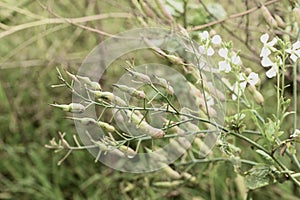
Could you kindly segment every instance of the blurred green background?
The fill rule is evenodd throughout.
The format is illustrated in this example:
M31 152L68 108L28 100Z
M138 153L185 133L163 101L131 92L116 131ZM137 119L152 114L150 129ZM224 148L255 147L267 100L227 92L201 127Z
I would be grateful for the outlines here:
M44 19L51 18L75 18L106 13L112 13L110 18L86 22L80 24L99 30L103 30L113 34L136 27L142 27L136 18L113 18L122 12L122 16L129 14L133 15L139 11L132 8L130 1L83 0L75 1L68 0L64 1L46 0L41 2L34 0L0 0L0 9L0 126L0 199L150 199L240 199L234 172L231 165L226 163L195 165L188 168L178 166L178 170L188 171L197 177L198 184L194 185L186 184L176 188L166 188L154 187L150 183L165 176L163 172L158 172L146 174L128 174L115 171L99 163L94 163L94 158L86 151L72 153L60 167L56 164L64 154L56 154L43 146L56 136L58 131L65 132L70 140L76 132L71 120L63 120L65 114L59 110L51 108L48 104L55 102L63 103L71 101L71 94L66 92L65 88L51 88L52 84L59 83L55 67L66 69L72 72L76 72L83 60L92 49L107 37L86 29L70 24L67 20L60 23L50 24ZM255 199L298 199L293 194L295 189L289 182L282 185L278 184L260 189L254 192ZM245 64L263 73L264 69L257 68L257 56L253 50L259 52L258 42L249 41L248 45L255 48L248 48L229 33L221 26L216 26L215 30L227 40L233 40L247 60ZM215 5L216 12L222 16L222 12L226 11L228 15L243 11L256 5L255 1L249 1L248 8L244 1L238 2L227 0ZM203 9L196 11L192 9L187 13L189 25L199 25L215 20L207 15ZM253 30L252 38L259 42L258 37L265 29L265 25L261 25L257 30ZM289 1L283 1L277 9L282 14L289 14L282 10ZM262 20L258 15L254 14L249 19L261 24ZM240 35L246 35L241 28L237 27L232 31ZM154 26L165 26L158 20L149 22ZM199 6L199 1L189 1L194 3ZM267 98L274 94L268 92ZM38 21L42 24L33 24ZM232 23L238 24L238 20Z

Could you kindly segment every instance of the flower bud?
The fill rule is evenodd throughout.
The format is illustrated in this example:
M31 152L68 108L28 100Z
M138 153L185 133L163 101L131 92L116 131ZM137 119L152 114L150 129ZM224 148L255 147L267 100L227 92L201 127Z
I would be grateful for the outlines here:
M264 102L264 98L260 92L256 90L255 90L253 94L254 101L258 104L262 106L263 106Z
M97 97L102 99L106 99L110 101L113 101L114 99L114 94L110 92L104 92L97 90L88 90Z
M52 106L60 108L64 111L74 113L83 113L85 111L85 107L81 104L77 103L71 103L67 105L65 104L60 104L62 105L56 104L49 104Z
M262 14L264 18L269 25L274 28L277 27L278 27L278 25L276 21L273 17L270 12L266 6L262 5L261 10L262 10Z
M249 76L252 71L252 69L250 68L246 68L244 72L245 74L245 75Z
M181 58L174 55L169 55L167 54L166 56L170 62L174 64L178 64L179 65L184 63Z
M97 121L95 119L91 118L83 117L84 118L67 117L68 119L72 119L78 121L82 124L88 126L88 125L92 125L97 124Z
M74 81L79 82L78 78L73 74L67 71L66 70L66 74Z
M191 182L192 183L196 184L197 182L197 181L196 177L191 175L190 173L184 172L182 173L182 177L185 177L183 178Z
M252 94L256 91L256 87L254 85L250 85L250 83L247 87L248 91Z

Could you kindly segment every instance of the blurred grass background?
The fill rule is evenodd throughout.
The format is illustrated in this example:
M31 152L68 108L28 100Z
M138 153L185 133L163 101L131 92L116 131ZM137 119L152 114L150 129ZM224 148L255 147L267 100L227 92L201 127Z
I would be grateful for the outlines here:
M151 186L151 182L165 175L161 172L146 174L128 174L115 171L99 163L94 164L94 159L87 151L73 152L61 166L57 166L58 161L64 154L55 154L44 147L52 137L56 137L58 131L65 132L70 140L75 131L72 121L63 120L65 114L47 105L53 101L61 103L71 101L71 94L65 92L64 88L50 88L52 84L58 83L55 67L62 67L72 72L76 72L84 58L96 45L108 37L100 35L65 22L58 24L47 24L22 30L0 38L0 147L0 199L145 199L241 199L234 179L235 175L231 165L227 163L195 165L188 168L178 167L183 171L188 171L196 176L199 183L195 185L186 184L177 188L160 188ZM1 30L0 35L11 27L49 18L54 18L53 13L66 18L73 18L113 12L133 13L130 3L126 1L102 1L98 0L60 1L49 0L41 1L42 5L37 0L0 0L0 14ZM110 18L101 20L89 22L82 24L111 33L116 33L139 26L135 18ZM282 185L271 186L255 191L254 195L255 199L297 199L293 194L293 187L289 182ZM227 13L234 13L245 9L242 2L230 4L234 1L225 1L221 3ZM238 41L220 27L216 27L217 32L228 40L236 41L235 47L240 47ZM251 61L250 50L241 45L244 54L248 53ZM255 61L248 63L255 68ZM259 20L257 16L253 16L253 20ZM204 23L208 20L202 20L198 23Z

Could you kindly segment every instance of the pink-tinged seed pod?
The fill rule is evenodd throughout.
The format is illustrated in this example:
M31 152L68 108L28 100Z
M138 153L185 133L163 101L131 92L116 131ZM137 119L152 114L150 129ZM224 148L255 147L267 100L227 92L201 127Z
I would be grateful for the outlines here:
M277 23L279 27L284 28L286 27L286 24L283 20L279 15L275 14L274 16Z
M187 138L183 137L178 137L177 140L183 148L188 149L191 147L191 143Z
M300 8L296 7L293 9L293 14L298 25L299 28L300 26Z
M139 116L133 112L127 111L126 114L129 119L135 124L136 124L139 129L144 133L147 135L152 137L153 138L163 138L165 134L163 130L153 127L146 122L145 119L144 120L142 116Z
M83 113L85 111L85 107L81 104L77 103L69 103L71 104L66 105L68 104L50 104L50 105L55 107L60 108L64 111L74 113Z
M149 76L146 75L139 72L134 71L129 69L126 69L133 77L142 82L149 84L151 83L151 78L150 80Z
M183 183L185 182L181 180L176 180L174 181L165 181L155 182L154 181L153 186L158 187L164 187L166 188L177 187Z
M140 4L142 9L146 15L150 18L153 18L154 17L154 13L153 12L146 2L142 1L139 1Z
M115 132L115 127L114 127L111 125L105 122L99 121L97 122L98 126L102 128L108 132Z
M258 104L262 106L264 105L264 98L260 92L256 90L255 90L253 94L254 101Z
M186 153L186 149L184 149L180 143L179 145L179 141L178 143L175 139L171 138L170 141L170 143L169 143L172 147L172 149L181 155L185 154Z
M166 175L172 179L180 179L181 177L181 175L176 171L169 166L167 166L161 169L166 173Z
M97 123L97 121L95 119L91 118L84 117L82 118L77 118L67 117L68 119L72 119L78 121L82 124L87 126L92 125L98 124Z
M274 28L278 27L278 25L276 21L273 17L272 15L266 6L262 5L261 8L262 14L264 18L269 25Z
M199 150L199 155L204 155L204 156L208 155L211 151L211 150L200 138L196 137L195 137L193 142L197 147Z
M78 78L73 74L67 71L66 70L66 74L74 81L79 82Z
M141 91L136 89L132 87L127 87L129 86L123 85L113 84L113 86L121 90L122 91L127 93L137 98L144 99L146 98L146 96L144 92L145 91Z
M166 90L169 95L173 95L174 94L174 90L172 86L170 86L170 85L166 79L161 78L154 75L152 76L157 80L156 84L160 85L162 87Z
M169 21L174 21L174 20L171 14L167 9L164 4L161 0L156 0L156 3L159 8L164 16Z
M101 86L98 82L92 81L91 82L90 78L77 75L76 77L79 79L77 80L79 80L91 87L93 90L102 90Z

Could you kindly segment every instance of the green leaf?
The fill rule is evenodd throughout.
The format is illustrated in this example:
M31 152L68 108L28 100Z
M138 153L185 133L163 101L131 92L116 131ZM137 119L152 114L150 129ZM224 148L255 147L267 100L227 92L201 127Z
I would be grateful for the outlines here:
M245 180L247 188L253 190L266 186L275 182L275 178L271 175L271 171L270 166L264 165L258 165L253 167L247 172L246 173Z

